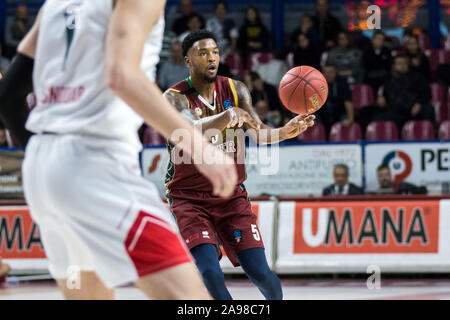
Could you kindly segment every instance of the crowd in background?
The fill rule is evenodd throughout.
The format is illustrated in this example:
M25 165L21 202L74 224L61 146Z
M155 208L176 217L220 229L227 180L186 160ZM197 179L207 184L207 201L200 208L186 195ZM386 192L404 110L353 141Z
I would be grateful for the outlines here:
M263 121L272 126L282 126L294 115L283 107L279 99L277 87L283 75L293 66L310 65L322 71L328 83L329 93L326 105L316 114L318 121L324 127L327 140L333 127L338 123L345 128L351 128L356 122L363 134L372 121L392 121L400 133L405 123L411 120L428 120L436 127L445 119L440 112L437 116L429 84L439 82L446 91L449 85L450 61L444 61L441 65L431 62L419 40L418 30L406 30L402 39L388 36L378 29L368 38L361 32L348 32L341 21L330 12L327 0L317 0L314 14L299 14L299 25L286 37L285 48L280 52L273 51L270 30L263 22L259 10L251 5L246 9L244 21L239 26L228 13L227 2L219 1L214 4L214 16L207 19L197 12L191 0L181 0L180 5L168 7L166 11L166 27L157 79L160 88L164 90L187 77L189 73L181 53L181 42L189 32L205 28L215 33L221 56L219 74L244 81L251 92L254 107ZM14 17L7 20L3 51L0 45L0 72L7 68L19 42L33 24L25 5L18 5ZM369 89L371 99L355 99L355 89L363 85Z

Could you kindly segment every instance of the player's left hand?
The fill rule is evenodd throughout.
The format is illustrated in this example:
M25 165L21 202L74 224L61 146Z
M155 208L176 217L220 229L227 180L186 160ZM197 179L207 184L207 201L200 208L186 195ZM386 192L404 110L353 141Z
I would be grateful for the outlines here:
M298 115L292 119L281 129L283 134L283 140L293 138L297 136L305 131L310 127L311 127L315 124L314 119L315 121L315 116L313 115L303 116L305 115Z

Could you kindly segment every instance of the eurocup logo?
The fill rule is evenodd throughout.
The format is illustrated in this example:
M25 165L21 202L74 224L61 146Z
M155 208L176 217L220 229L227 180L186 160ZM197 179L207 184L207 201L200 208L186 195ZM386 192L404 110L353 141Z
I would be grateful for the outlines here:
M412 171L412 162L409 156L405 152L401 151L391 151L383 158L382 164L387 166L390 168L394 181L394 185L396 185L400 182L405 180L409 176Z

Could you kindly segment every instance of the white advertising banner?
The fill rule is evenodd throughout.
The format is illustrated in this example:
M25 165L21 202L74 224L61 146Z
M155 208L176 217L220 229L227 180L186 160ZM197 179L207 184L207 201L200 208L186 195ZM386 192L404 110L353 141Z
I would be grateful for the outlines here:
M393 181L398 182L403 181L420 186L425 186L428 190L428 194L449 194L450 174L450 142L432 142L406 143L381 143L367 144L365 148L365 172L367 191L374 191L379 189L377 177L377 167L382 164L389 166L391 171Z
M359 186L362 186L363 177L362 160L362 152L360 144L321 144L319 145L300 145L282 146L278 148L278 152L271 153L271 158L272 166L277 168L276 173L273 169L269 175L263 173L259 164L247 164L247 180L245 184L250 196L269 195L296 196L322 195L322 190L327 186L333 183L333 168L335 164L340 163L346 164L349 168L350 174L349 181ZM251 147L248 153L252 153Z
M252 203L252 208L253 212L258 216L257 221L259 230L260 230L262 239L264 243L266 257L270 267L273 268L273 245L274 237L273 239L274 223L274 209L275 209L273 201L257 201ZM222 268L224 272L229 273L244 273L241 267L235 268L227 257L224 255L220 262ZM221 253L224 253L223 249Z
M378 269L382 272L448 272L450 266L450 200L368 201L336 202L280 202L279 207L276 269L277 273L288 273L353 272L364 273Z

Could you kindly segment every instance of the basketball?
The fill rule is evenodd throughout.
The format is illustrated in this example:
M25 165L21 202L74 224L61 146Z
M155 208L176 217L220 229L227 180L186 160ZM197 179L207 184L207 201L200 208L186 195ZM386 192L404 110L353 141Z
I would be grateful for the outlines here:
M302 115L308 115L313 113L320 109L324 104L327 98L328 92L328 86L326 80L320 71L310 66L298 66L288 71L281 80L279 87L279 93L281 101L285 107L294 113Z

